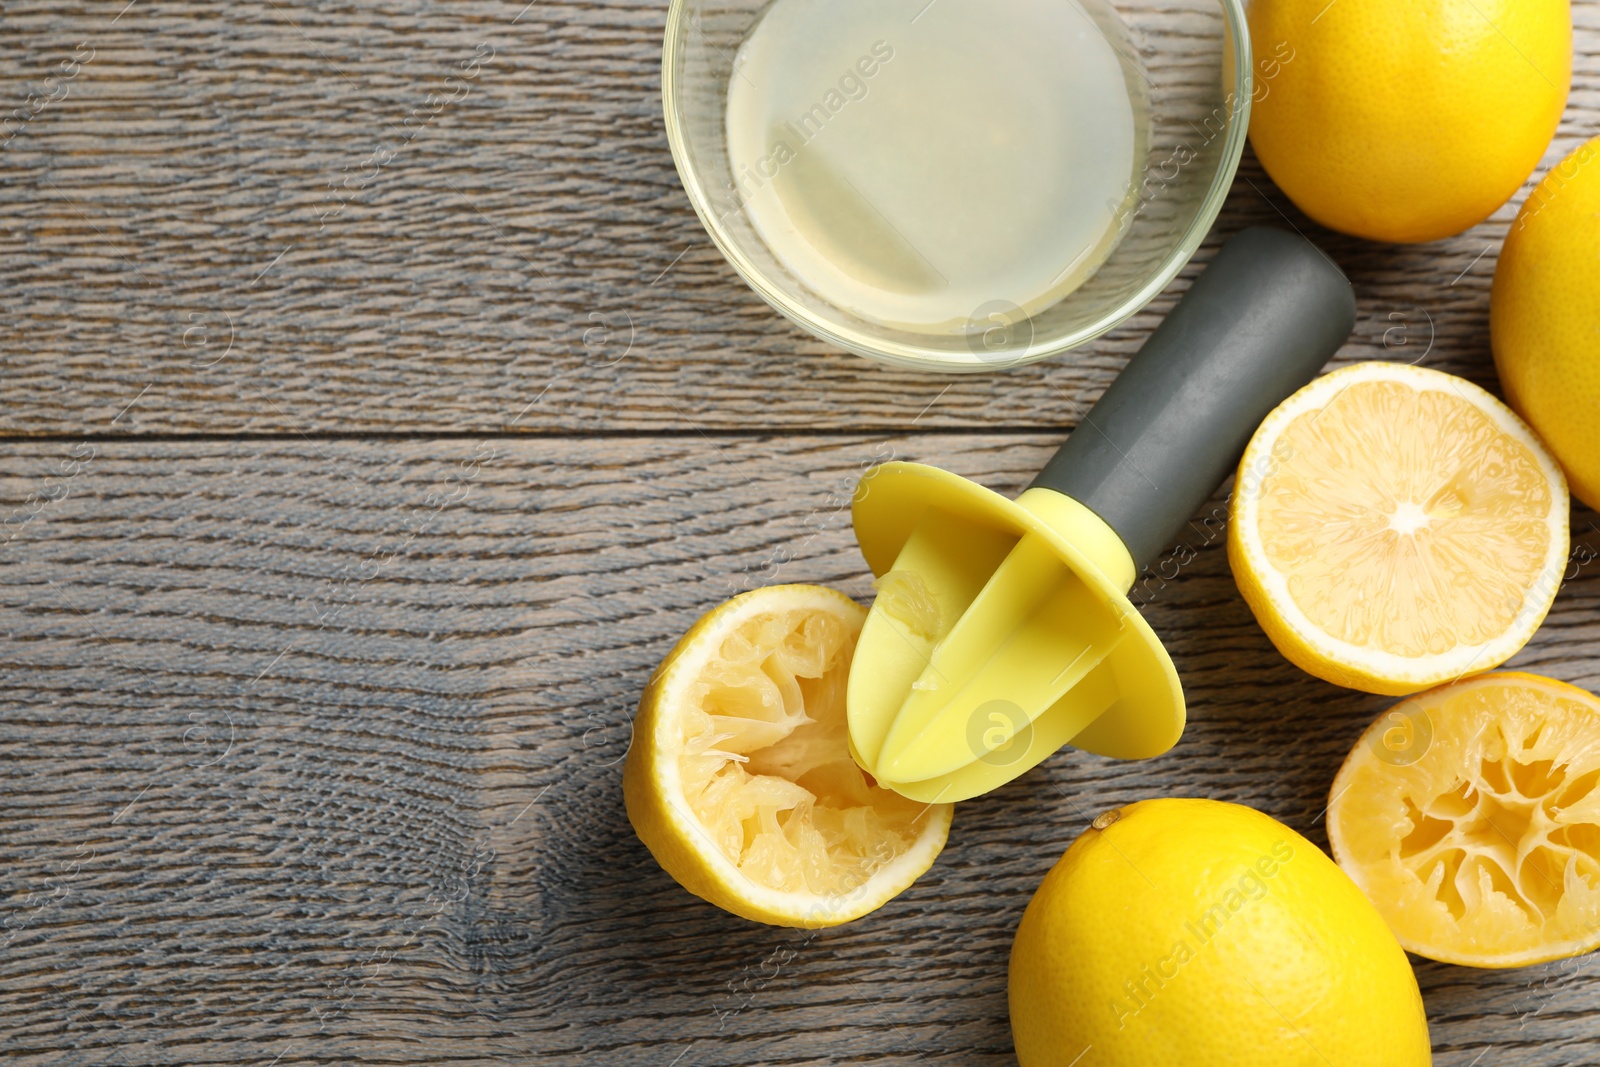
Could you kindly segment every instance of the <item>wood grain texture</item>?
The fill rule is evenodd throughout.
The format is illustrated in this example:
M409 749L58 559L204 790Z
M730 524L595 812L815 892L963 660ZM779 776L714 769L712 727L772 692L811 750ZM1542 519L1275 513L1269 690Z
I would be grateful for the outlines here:
M1279 659L1234 591L1215 524L1191 527L1193 561L1152 586L1147 614L1172 649L1191 699L1191 726L1178 750L1141 765L1064 752L1003 791L962 806L949 847L927 877L876 915L810 935L752 926L693 900L658 869L627 826L618 786L632 710L651 668L700 612L740 590L773 581L819 581L868 597L843 505L862 466L891 457L930 461L1015 492L1098 395L1224 236L1256 221L1293 225L1327 247L1357 285L1360 322L1339 359L1419 360L1494 386L1486 339L1488 284L1513 204L1465 236L1418 249L1363 245L1309 225L1247 156L1214 238L1168 293L1125 327L1070 357L1004 374L955 379L890 372L812 341L759 303L713 251L678 185L658 113L662 0L133 1L0 0L0 115L30 112L0 129L0 438L58 437L0 445L0 1062L30 1067L325 1063L635 1065L1012 1064L1004 994L1009 938L1037 881L1098 810L1152 795L1203 795L1252 803L1323 843L1320 816L1334 768L1385 701L1316 683ZM1498 974L1419 963L1440 1067L1600 1063L1600 979L1584 960ZM1600 568L1589 554L1518 664L1600 689ZM1600 0L1579 0L1575 91L1546 167L1600 127ZM1600 554L1600 519L1578 512L1579 542ZM424 122L429 94L467 89ZM68 57L80 57L71 80L45 80Z
M1331 234L1307 222L1247 156L1214 238L1171 290L1123 328L1072 355L1009 373L955 379L887 371L809 339L762 304L719 258L689 207L668 153L659 108L659 56L665 5L661 0L388 0L379 6L347 0L137 0L133 5L5 0L0 16L10 46L0 54L0 113L59 92L24 123L0 134L0 433L225 432L712 430L760 426L795 428L1061 427L1074 424L1225 236L1256 221L1294 225L1324 245L1349 273L1359 294L1359 326L1340 359L1418 359L1492 385L1486 332L1487 294L1501 240L1521 194L1490 221L1452 240L1418 248L1381 247ZM1578 0L1575 91L1545 167L1600 128L1600 1ZM485 57L458 97L420 127L407 120L476 54ZM79 52L89 58L70 82L46 83L50 71Z
M619 789L631 711L651 668L699 613L740 589L774 580L818 581L864 596L867 578L841 505L863 466L890 457L933 462L1014 493L1058 443L1050 434L622 439L8 443L0 459L0 1021L0 1062L35 1065L581 1064L634 1065L1011 1064L1004 979L1011 934L1038 879L1098 811L1152 795L1200 795L1252 803L1322 843L1321 812L1334 770L1361 730L1388 701L1317 683L1278 658L1233 588L1217 527L1197 523L1185 536L1195 560L1155 587L1145 612L1171 649L1189 691L1191 725L1175 752L1147 763L1117 763L1066 750L1006 789L961 806L949 847L926 877L874 916L811 935L752 926L691 898L659 870L627 826ZM1440 1066L1554 1067L1600 1060L1599 980L1586 960L1498 974L1420 963ZM1550 621L1515 663L1600 688L1600 567L1589 561L1560 592ZM1600 550L1594 515L1578 513L1580 543Z

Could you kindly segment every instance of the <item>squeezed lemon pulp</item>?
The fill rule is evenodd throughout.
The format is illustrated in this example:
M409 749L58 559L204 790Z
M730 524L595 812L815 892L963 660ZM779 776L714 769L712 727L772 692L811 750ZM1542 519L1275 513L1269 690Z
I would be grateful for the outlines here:
M1532 675L1509 673L1481 676L1412 697L1375 725L1339 774L1329 815L1330 838L1340 861L1376 903L1407 948L1433 958L1475 965L1508 965L1573 954L1600 942L1600 701L1578 689ZM1385 757L1384 731L1404 732L1425 722L1420 758L1399 767Z
M754 882L778 890L838 896L854 890L916 842L926 808L876 785L848 754L845 691L856 634L837 618L801 610L756 614L731 632L683 697L680 772L685 800L718 849Z

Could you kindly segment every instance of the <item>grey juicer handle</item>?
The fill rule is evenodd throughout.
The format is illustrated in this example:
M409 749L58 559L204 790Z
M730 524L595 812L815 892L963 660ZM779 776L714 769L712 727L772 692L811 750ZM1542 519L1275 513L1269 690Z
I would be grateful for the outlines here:
M1253 227L1230 239L1032 483L1072 496L1104 519L1125 543L1139 572L1155 561L1238 463L1251 436L1272 409L1314 378L1351 333L1355 319L1355 298L1348 280L1323 252L1303 238L1275 228Z

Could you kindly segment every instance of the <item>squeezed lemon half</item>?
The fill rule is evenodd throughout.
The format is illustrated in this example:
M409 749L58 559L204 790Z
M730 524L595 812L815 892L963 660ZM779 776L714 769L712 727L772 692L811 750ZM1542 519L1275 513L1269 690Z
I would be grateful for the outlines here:
M1411 697L1380 718L1354 747L1333 784L1328 817L1329 839L1338 862L1372 900L1406 949L1435 960L1481 968L1521 966L1588 952L1600 946L1600 699L1581 689L1537 675L1509 672L1478 676Z
M659 666L641 702L624 777L625 802L634 829L664 869L688 890L726 910L758 922L795 927L829 927L871 912L905 889L931 865L945 843L952 817L951 805L923 805L882 788L857 766L849 753L845 693L854 647L867 613L855 601L825 587L789 585L752 590L718 607L697 622Z
M1236 476L1228 552L1238 586L1266 633L1285 656L1309 673L1346 687L1399 696L1497 666L1521 649L1545 618L1567 563L1569 497L1564 476L1541 442L1511 410L1479 387L1454 376L1410 366L1376 362L1353 365L1315 380L1276 409L1255 433Z

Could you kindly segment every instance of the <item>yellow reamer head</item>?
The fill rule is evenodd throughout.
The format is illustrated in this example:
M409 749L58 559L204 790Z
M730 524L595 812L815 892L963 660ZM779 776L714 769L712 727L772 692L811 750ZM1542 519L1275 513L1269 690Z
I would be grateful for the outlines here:
M1186 709L1176 670L1155 634L1125 596L1140 571L1157 558L1237 463L1251 435L1273 407L1311 380L1350 334L1356 308L1349 283L1328 257L1300 236L1253 227L1229 240L1027 490L1015 502L937 468L896 462L873 469L861 481L852 507L855 530L879 592L857 645L847 691L850 742L855 760L880 783L912 799L931 803L960 801L1005 784L1067 743L1107 756L1141 759L1165 752L1181 737Z
M861 480L853 505L853 520L863 554L878 580L878 597L859 640L848 688L850 739L855 760L882 784L910 798L932 803L953 802L987 792L1021 774L1067 743L1108 756L1137 759L1161 754L1177 742L1184 726L1184 699L1176 672L1160 641L1125 596L1136 576L1132 558L1112 528L1081 503L1045 487L1030 488L1016 502L939 468L899 462L876 467Z

